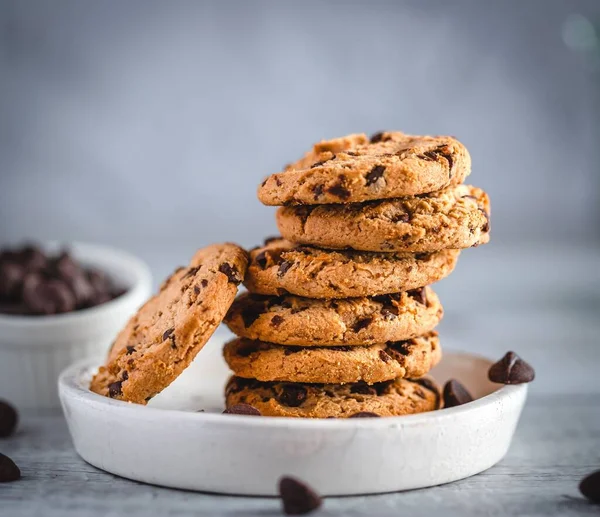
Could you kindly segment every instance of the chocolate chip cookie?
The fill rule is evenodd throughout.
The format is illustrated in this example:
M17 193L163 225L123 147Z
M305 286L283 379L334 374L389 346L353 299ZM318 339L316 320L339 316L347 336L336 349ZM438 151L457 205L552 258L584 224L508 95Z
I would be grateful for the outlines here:
M273 297L244 293L234 302L225 319L227 326L238 336L284 345L316 346L365 345L405 340L421 335L433 329L443 317L443 310L438 298L431 288L425 287L405 292L369 297L334 300L317 300L288 295Z
M318 143L304 157L281 172L269 176L258 189L258 196L261 202L269 205L349 203L417 195L431 192L462 183L470 172L471 162L467 149L452 136L415 136L397 132L380 132L369 138L363 134L357 134Z
M398 251L409 252L430 252L446 249L461 249L489 242L490 218L490 207L488 195L482 190L473 186L459 185L441 191L410 198L388 200L358 204L290 207L280 207L277 212L277 223L283 238L298 243L336 249L350 248L357 250L384 252Z
M424 375L440 361L442 353L437 332L433 331L421 336L409 340L366 346L311 347L287 346L240 338L230 341L225 345L223 353L227 363L236 376L256 379L260 381L278 381L302 383L330 383L341 384L363 382L371 384L398 378L417 378Z
M250 251L250 261L244 283L250 292L267 295L279 295L287 293L310 298L338 298L359 297L400 292L431 284L449 275L455 267L460 250L443 250L431 253L382 253L326 250L307 246L297 245L282 239L270 239L265 245Z
M254 379L246 379L239 377L232 377L226 387L226 403L227 407L240 403L246 403L258 409L263 416L318 418L350 418L360 413L370 413L374 416L395 416L419 413L439 409L442 404L439 389L435 383L427 378L413 380L397 379L369 385L365 383L347 384L309 384L260 382Z
M106 363L93 378L90 389L98 394L121 400L144 404L171 383L190 363L220 323L234 299L247 267L247 253L236 245L227 243L209 246L197 252L188 267L177 269L162 285L159 293L150 299L131 319L118 336L109 353Z

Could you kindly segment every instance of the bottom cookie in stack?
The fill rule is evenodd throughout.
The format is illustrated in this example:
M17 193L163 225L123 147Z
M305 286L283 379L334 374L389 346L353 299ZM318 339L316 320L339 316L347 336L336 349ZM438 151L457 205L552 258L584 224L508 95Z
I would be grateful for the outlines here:
M437 410L442 406L439 388L432 380L426 377L412 380L399 378L370 385L365 383L337 384L320 384L277 382L264 382L233 376L226 385L226 404L228 408L237 404L248 404L256 408L263 416L315 418L338 418L398 416Z
M234 374L226 389L226 407L242 403L252 405L264 415L315 418L343 418L353 416L357 413L372 413L368 416L390 416L410 414L439 409L440 399L438 387L430 380L422 377L441 360L441 350L437 332L431 331L421 336L402 341L360 346L297 346L281 345L238 337L226 344L223 351L225 359Z

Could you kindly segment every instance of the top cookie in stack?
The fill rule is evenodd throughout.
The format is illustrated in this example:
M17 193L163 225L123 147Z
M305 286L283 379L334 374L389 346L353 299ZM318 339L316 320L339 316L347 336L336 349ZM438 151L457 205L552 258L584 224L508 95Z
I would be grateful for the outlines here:
M235 374L226 390L227 405L250 403L267 416L348 417L368 412L369 416L390 416L438 409L441 400L434 383L423 377L440 359L441 349L435 328L444 312L430 285L451 273L462 249L489 241L489 197L480 189L462 184L470 172L470 157L465 147L453 137L410 136L399 132L381 132L372 136L354 135L318 143L303 158L267 178L259 188L258 197L266 205L284 205L277 211L277 223L283 238L269 239L264 246L252 250L245 284L250 292L238 298L229 311L225 323L240 337L225 346L224 356Z

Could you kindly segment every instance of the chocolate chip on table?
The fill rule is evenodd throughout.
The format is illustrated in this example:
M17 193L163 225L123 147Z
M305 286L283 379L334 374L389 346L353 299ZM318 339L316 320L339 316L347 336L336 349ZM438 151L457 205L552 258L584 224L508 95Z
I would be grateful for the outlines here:
M235 265L233 266L227 263L222 263L219 268L219 271L227 276L229 282L235 285L239 285L243 279L240 273Z
M286 383L281 385L280 392L276 397L279 402L284 405L290 407L299 407L306 400L307 394L307 390L303 386L291 383Z
M284 512L288 515L298 515L307 514L319 508L322 504L322 498L317 492L305 483L297 479L287 476L283 476L279 481L279 494L282 499Z
M253 416L262 416L259 410L253 406L249 404L244 403L240 403L231 406L223 411L223 414L233 414Z
M489 380L496 383L512 385L532 382L535 377L535 370L515 353L509 350L501 360L494 364L489 368L488 375Z
M579 485L579 489L582 495L586 497L590 501L597 504L600 504L600 470L592 473L583 478Z
M18 414L15 408L11 404L6 401L0 400L0 438L5 438L13 434L16 428L18 421Z
M20 469L18 467L11 458L1 453L0 454L0 483L5 482L9 482L14 481L20 479L21 475Z
M472 396L464 386L459 381L452 379L445 384L443 391L444 407L449 408L459 406L465 404L474 400Z
M359 412L347 417L350 418L375 418L375 417L379 418L381 416L377 414L372 412Z

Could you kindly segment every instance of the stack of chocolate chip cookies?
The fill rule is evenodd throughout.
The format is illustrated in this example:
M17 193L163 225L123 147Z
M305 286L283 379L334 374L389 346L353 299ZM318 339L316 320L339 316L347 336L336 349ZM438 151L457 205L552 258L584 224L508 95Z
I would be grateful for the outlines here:
M489 241L489 199L483 190L462 184L470 171L470 157L465 147L453 137L410 136L399 132L383 132L371 136L353 135L319 143L300 160L266 179L258 190L259 199L266 205L280 205L276 219L282 238L268 239L262 247L252 249L245 284L249 292L237 297L224 320L238 338L224 345L224 357L234 373L226 388L226 405L249 403L265 415L319 418L404 415L439 409L441 401L438 387L424 375L441 359L441 349L436 329L444 310L430 285L452 273L461 249L476 246Z

